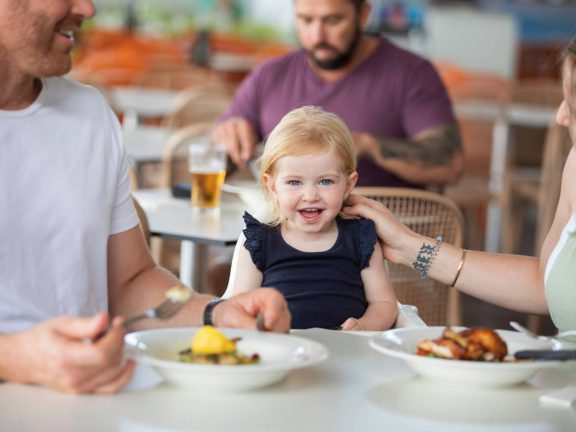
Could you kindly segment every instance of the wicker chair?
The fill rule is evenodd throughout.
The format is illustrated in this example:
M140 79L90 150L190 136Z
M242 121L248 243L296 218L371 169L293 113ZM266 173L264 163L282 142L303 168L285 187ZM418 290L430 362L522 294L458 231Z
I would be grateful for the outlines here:
M434 192L402 188L370 187L357 187L353 193L365 196L383 203L406 225L415 232L431 237L442 236L445 242L461 247L463 240L464 224L462 214L454 202L447 198ZM417 307L419 316L429 325L459 325L461 321L460 295L457 290L428 278L421 279L419 273L413 269L388 262L388 270L400 303L413 305Z
M190 142L195 139L205 139L210 132L213 125L212 123L200 123L196 124L192 124L177 130L171 135L166 144L162 160L160 186L171 189L176 185L182 183L190 183L191 178L188 168L188 150ZM180 259L180 242L176 240L155 238L152 249L155 261L175 274L179 273Z
M188 150L190 142L195 139L205 139L210 133L213 124L209 122L202 122L188 125L177 130L171 135L165 147L162 162L162 182L160 186L170 188L179 183L190 182L190 176L188 168Z

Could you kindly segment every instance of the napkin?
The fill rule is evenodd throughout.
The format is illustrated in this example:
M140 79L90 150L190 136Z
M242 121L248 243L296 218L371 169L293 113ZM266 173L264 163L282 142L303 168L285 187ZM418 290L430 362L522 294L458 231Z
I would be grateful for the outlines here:
M163 382L164 382L164 378L157 372L151 366L137 362L132 379L128 384L124 387L123 392L127 392L132 391L148 389L155 387Z
M541 404L551 406L556 406L566 408L571 408L576 406L576 386L568 386L556 391L551 393L542 395L539 399Z

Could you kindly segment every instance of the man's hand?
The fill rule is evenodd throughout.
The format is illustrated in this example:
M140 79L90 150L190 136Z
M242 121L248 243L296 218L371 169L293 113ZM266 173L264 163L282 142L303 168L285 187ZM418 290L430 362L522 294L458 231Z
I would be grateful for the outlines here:
M354 141L358 155L367 155L374 158L379 154L379 141L373 135L363 132L354 132L351 134Z
M270 288L260 288L253 291L233 296L216 306L213 311L213 321L219 327L256 328L256 319L261 311L263 314L264 322L263 322L265 330L276 332L289 332L291 321L291 316L284 298L281 293L274 289Z
M235 165L242 168L248 160L253 157L255 145L259 141L252 125L246 119L240 118L232 118L222 123L215 128L212 135L214 142L225 145L228 154Z
M49 320L28 331L12 334L2 335L0 341L0 377L13 382L36 384L70 393L92 393L109 394L117 392L131 379L135 363L131 360L124 362L123 357L124 338L125 332L121 325L122 320L116 317L107 333L108 316L102 313L90 318L62 317ZM107 332L97 342L91 342L95 337L103 332Z

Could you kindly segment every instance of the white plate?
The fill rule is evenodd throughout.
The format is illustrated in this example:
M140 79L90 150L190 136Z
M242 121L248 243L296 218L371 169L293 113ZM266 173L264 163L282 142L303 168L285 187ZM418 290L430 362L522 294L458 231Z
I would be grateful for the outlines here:
M169 382L177 386L185 387L204 392L230 392L251 390L272 384L284 378L291 370L311 366L326 360L329 355L328 349L320 343L300 337L284 334L264 333L235 329L219 329L229 338L242 338L237 344L238 351L246 355L258 353L261 359L260 364L231 366L227 365L210 365L183 363L178 361L178 352L188 348L197 328L169 328L136 332L126 335L125 341L129 346L129 351L135 353L136 360L153 367Z
M262 186L256 180L236 180L227 182L222 185L222 191L230 193L237 194L244 203L247 209L252 215L266 206L266 198Z
M376 350L385 354L403 359L417 373L424 377L480 387L502 387L517 384L528 379L539 370L543 368L558 366L561 362L553 361L538 361L504 362L500 363L453 360L448 360L416 355L417 346L423 339L435 339L440 337L445 327L439 325L438 327L416 328L405 328L386 331L370 340L370 346ZM497 330L498 333L508 345L509 357L513 357L515 351L528 349L552 349L550 341L542 341L531 338L514 331ZM463 328L453 328L458 331Z

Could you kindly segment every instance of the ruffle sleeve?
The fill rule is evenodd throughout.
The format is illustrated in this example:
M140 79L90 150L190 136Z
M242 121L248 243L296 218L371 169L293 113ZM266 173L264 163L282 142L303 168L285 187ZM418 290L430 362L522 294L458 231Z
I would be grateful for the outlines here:
M246 226L243 230L243 233L246 239L244 243L244 246L248 251L255 266L261 271L263 271L264 263L262 256L262 245L264 241L264 225L259 221L247 212L244 212L243 218Z
M360 269L362 270L368 266L377 241L377 237L374 222L369 219L360 219L358 222L358 232L360 259Z

